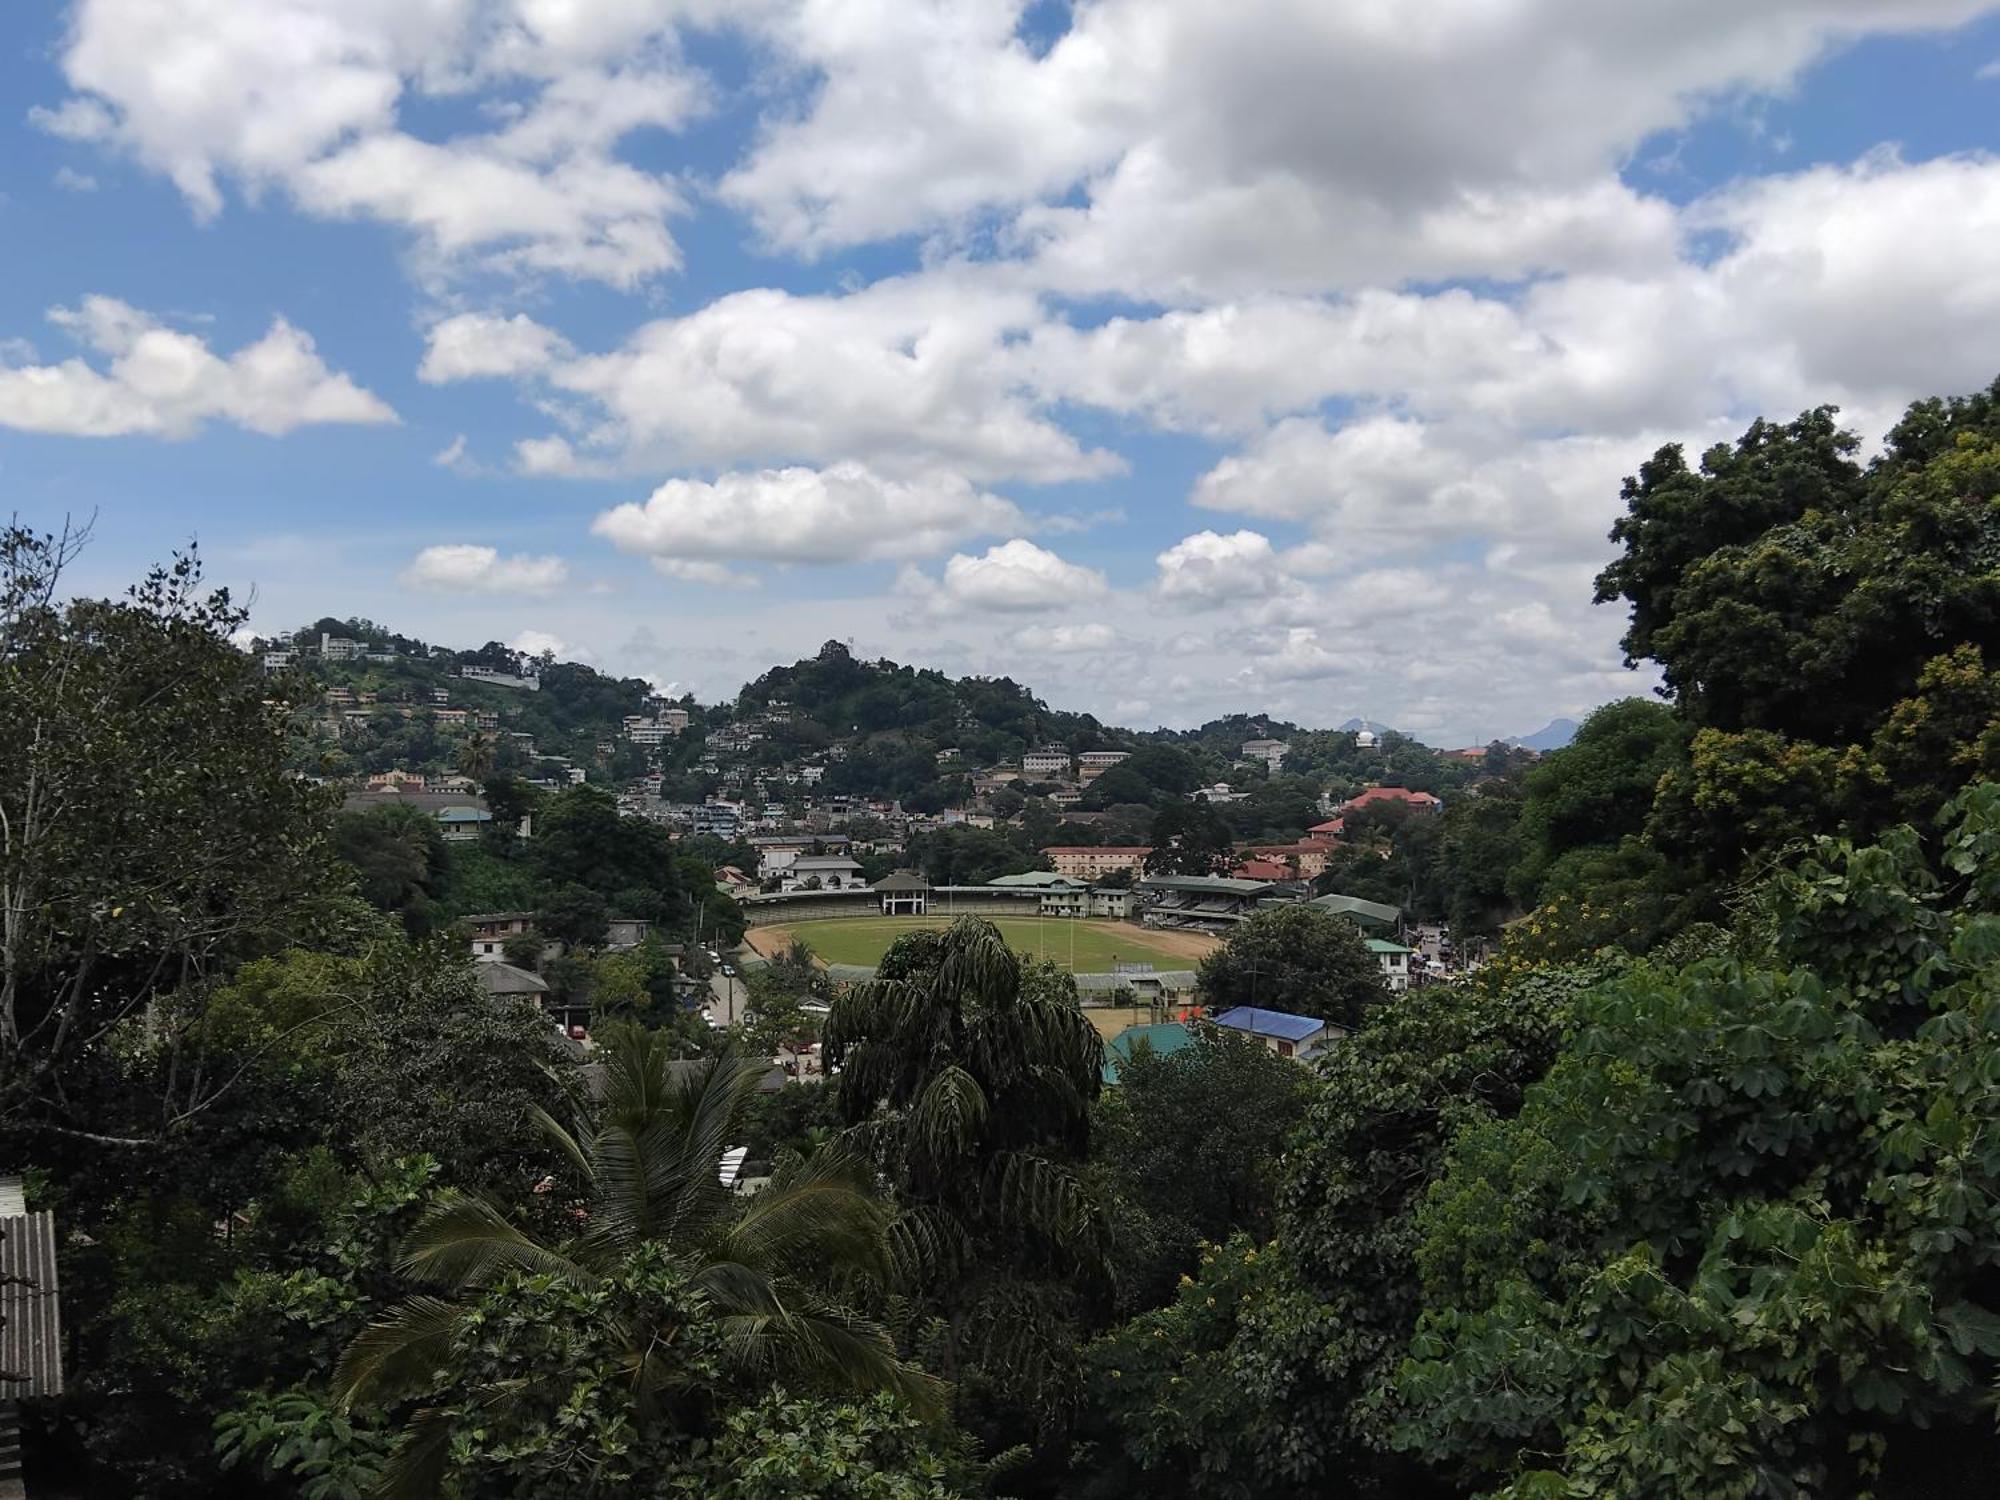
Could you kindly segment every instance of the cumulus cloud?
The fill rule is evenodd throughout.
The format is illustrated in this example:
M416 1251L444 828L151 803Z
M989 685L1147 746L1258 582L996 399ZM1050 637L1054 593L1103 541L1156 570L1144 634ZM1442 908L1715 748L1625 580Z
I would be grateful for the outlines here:
M509 595L543 596L554 593L568 581L568 565L558 556L501 555L494 547L472 544L447 544L428 547L419 552L402 574L403 581L412 587L447 591Z
M1418 17L1392 7L1261 0L1249 12L1224 0L1103 0L1072 11L1066 31L1037 55L1004 7L890 6L859 27L840 6L781 7L766 28L773 45L819 77L810 109L775 124L721 187L777 245L809 253L912 232L950 230L998 213L1052 286L1176 299L1663 261L1672 255L1672 213L1617 181L1618 162L1644 138L1688 122L1705 101L1733 91L1779 91L1834 46L1871 30L1917 31L1960 24L1986 8L1981 0L1780 0L1746 8L1726 0L1641 0L1609 8L1568 0L1530 0L1504 7L1454 0Z
M1276 550L1266 535L1245 529L1226 535L1207 530L1189 536L1157 555L1156 589L1163 598L1198 606L1264 597L1282 580Z
M482 313L465 313L439 321L426 334L426 352L418 371L419 379L432 384L480 378L514 377L541 372L571 351L563 337L523 314L506 317Z
M1119 644L1119 635L1111 625L1100 622L1024 626L1009 634L1008 641L1014 649L1037 654L1061 655L1103 652Z
M1086 449L1043 408L1024 379L1009 341L1046 317L1038 301L983 272L961 267L881 281L847 295L802 296L765 288L726 295L685 316L642 324L619 349L596 355L570 355L560 337L528 319L461 314L434 328L421 373L436 382L507 373L530 378L534 387L590 407L578 441L557 435L526 440L519 455L523 468L544 474L601 472L609 464L640 473L702 467L859 461L882 473L907 476L946 467L979 482L1015 477L1042 482L1102 476L1124 467L1116 454Z
M51 365L0 366L0 425L40 433L93 437L136 435L186 439L216 420L274 437L313 423L395 423L396 415L386 403L321 361L310 336L278 317L260 339L224 357L198 336L165 326L153 316L116 299L92 295L73 308L52 308L49 319L107 361L101 369L78 357Z
M945 563L937 596L941 603L975 609L1005 612L1076 608L1104 595L1109 588L1103 573L1068 561L1024 539L1016 538L991 547L982 555L955 554Z
M723 474L713 481L678 479L660 485L644 503L626 503L598 515L590 529L622 550L658 559L823 564L904 559L930 555L973 536L1020 528L1025 518L1011 502L978 490L961 476L939 473L908 480L885 477L855 462L818 470L800 467Z
M204 220L221 214L231 181L249 196L276 185L308 213L333 218L368 218L406 229L430 265L557 273L630 285L679 264L665 220L683 206L675 183L622 162L614 152L624 137L641 128L679 129L704 106L705 86L679 58L664 16L639 30L604 6L602 18L579 17L569 5L488 6L475 0L275 0L251 6L204 0L80 0L61 62L72 96L31 116L53 134L122 151L170 179ZM411 104L477 88L511 96L493 128L433 141L404 128Z

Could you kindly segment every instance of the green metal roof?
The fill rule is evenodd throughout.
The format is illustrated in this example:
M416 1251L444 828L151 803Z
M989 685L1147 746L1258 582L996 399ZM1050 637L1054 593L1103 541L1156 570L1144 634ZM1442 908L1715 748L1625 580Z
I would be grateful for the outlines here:
M1413 950L1401 944L1378 938L1370 938L1365 941L1370 952L1377 954L1411 954Z
M1116 1085L1119 1065L1131 1059L1136 1048L1142 1046L1159 1055L1170 1055L1193 1044L1194 1038L1191 1028L1181 1023L1170 1022L1129 1026L1106 1045L1102 1079L1106 1085Z
M1394 925L1400 918L1400 909L1394 906L1336 893L1318 897L1307 903L1312 907L1332 914L1346 916L1365 924Z
M1224 895L1247 896L1257 895L1275 889L1272 882L1208 876L1190 877L1146 877L1139 883L1144 887L1149 888Z

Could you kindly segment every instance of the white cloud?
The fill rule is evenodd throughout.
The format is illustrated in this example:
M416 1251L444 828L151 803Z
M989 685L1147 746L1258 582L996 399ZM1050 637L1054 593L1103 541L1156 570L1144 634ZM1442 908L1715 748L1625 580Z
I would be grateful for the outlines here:
M674 557L657 557L652 560L653 567L664 576L680 581L715 587L756 588L760 581L753 575L734 570L721 563Z
M557 556L501 555L494 547L472 544L446 544L423 548L400 576L411 587L449 591L520 596L544 596L560 590L568 580L568 565Z
M1264 597L1280 581L1281 571L1275 547L1265 535L1245 529L1226 535L1207 530L1186 537L1158 555L1156 589L1164 599L1200 606Z
M186 439L216 420L274 437L311 423L395 423L396 415L382 400L324 364L307 334L278 317L260 339L223 358L195 335L167 327L152 316L115 298L87 295L77 309L52 308L49 319L109 361L101 371L80 357L53 364L0 367L0 426L44 433L94 437L136 435Z
M1100 476L1123 468L1117 455L1084 447L1041 408L1009 348L1008 339L1043 322L1038 301L973 268L957 267L880 281L847 296L802 296L769 289L733 292L686 316L645 323L615 352L567 356L560 338L529 320L462 316L438 325L424 363L425 378L441 381L508 372L532 377L594 412L575 438L533 438L519 453L522 466L538 473L601 472L608 464L643 473L702 467L863 462L879 473L910 476L945 467L980 482L1012 477L1044 482Z
M490 314L466 313L444 319L427 331L425 356L418 370L419 379L434 384L480 378L513 377L542 372L570 351L567 342L558 334L520 313L510 318Z
M220 215L230 181L248 197L277 186L310 214L374 219L409 230L431 266L553 272L629 285L675 266L679 254L662 221L683 206L672 181L628 166L613 153L627 134L644 127L679 129L703 107L706 90L672 45L673 14L658 11L638 30L605 6L601 19L565 14L575 7L537 3L508 6L463 0L80 0L61 62L73 94L56 108L33 111L33 121L52 133L121 150L174 182L200 218ZM403 129L409 105L482 89L505 101L492 130L430 141Z
M1014 8L915 3L867 10L835 2L778 10L765 31L773 45L819 79L809 110L770 126L753 155L721 183L775 244L807 253L909 233L955 233L993 214L1030 250L1045 281L1071 292L1116 291L1171 299L1665 261L1671 254L1671 212L1636 198L1614 175L1624 155L1648 136L1683 125L1714 98L1783 89L1829 49L1865 32L1951 27L1989 8L1980 0L1636 0L1612 7L1581 0L1442 0L1415 16L1405 7L1298 0L1101 1L1072 10L1067 31L1037 57L1016 33Z
M450 443L433 455L432 463L464 477L469 477L480 472L478 463L470 456L468 440L465 434L461 433L454 436Z
M75 193L91 193L97 191L100 185L96 178L88 174L79 172L67 166L58 168L53 178L54 185L62 190Z
M1102 621L1076 624L1028 625L1013 632L1008 638L1009 644L1018 650L1039 654L1060 655L1102 652L1119 645L1119 637L1115 629Z
M974 609L1006 612L1074 609L1104 595L1109 588L1103 573L1067 561L1055 554L1024 539L1016 538L989 548L983 555L954 554L943 566L939 602Z
M857 463L844 463L820 471L801 467L724 474L713 481L678 479L660 485L644 503L626 503L598 515L590 529L625 551L663 559L821 564L903 559L930 555L966 538L1020 528L1025 517L1008 501L976 489L961 476L939 473L908 480L884 477Z
M552 656L558 659L583 660L590 654L570 645L562 637L546 631L532 628L519 632L509 644L511 650L535 657Z

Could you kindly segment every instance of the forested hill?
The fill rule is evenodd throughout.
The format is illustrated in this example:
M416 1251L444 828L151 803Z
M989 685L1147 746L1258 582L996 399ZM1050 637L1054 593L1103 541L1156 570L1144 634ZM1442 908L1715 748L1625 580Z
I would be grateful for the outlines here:
M1437 777L1437 758L1414 740L1391 733L1365 767L1355 763L1353 734L1309 730L1269 714L1235 713L1184 731L1108 726L1089 714L1055 709L1012 677L953 677L934 669L857 658L843 643L829 640L814 656L770 670L744 686L733 702L703 705L691 695L664 699L644 679L615 677L583 664L527 655L493 641L472 650L433 645L366 619L326 617L284 639L261 640L258 649L299 648L299 668L324 684L332 711L301 763L332 776L450 768L465 757L456 708L487 716L480 756L501 770L530 774L566 763L583 767L591 780L614 785L660 768L678 795L693 798L707 790L700 767L714 734L733 725L754 729L760 740L736 753L752 767L829 760L840 763L828 785L862 795L907 796L936 785L944 763L957 771L1018 760L1026 749L1052 743L1074 752L1162 745L1185 749L1210 770L1235 760L1244 742L1271 737L1293 745L1302 770L1337 775L1350 770L1403 777L1408 785L1430 787ZM623 737L627 717L652 717L671 705L688 713L687 730L653 752ZM465 667L536 679L533 692L465 679ZM316 654L326 636L358 642L365 653L355 660L331 660Z

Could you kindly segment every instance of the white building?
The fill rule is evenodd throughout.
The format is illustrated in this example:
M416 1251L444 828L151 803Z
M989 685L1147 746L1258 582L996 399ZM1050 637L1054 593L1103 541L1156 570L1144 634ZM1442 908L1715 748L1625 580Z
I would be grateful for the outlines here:
M1241 758L1250 761L1260 761L1267 765L1272 772L1278 771L1288 750L1288 744L1283 741L1268 739L1255 739L1244 743L1241 748Z
M678 734L688 728L690 720L689 709L677 706L668 706L659 713L657 721L666 726L670 733Z
M330 661L352 661L362 655L362 646L360 642L322 632L320 639L320 654L322 659Z
M270 650L262 654L262 666L264 671L272 672L280 671L294 667L299 655L293 650Z
M787 892L809 889L822 890L865 889L867 885L858 862L844 855L801 855L792 860L781 876L781 890Z
M539 678L532 676L522 677L515 674L477 666L464 666L459 668L457 674L461 679L509 689L539 691Z
M1367 943L1368 950L1375 955L1382 970L1386 986L1393 993L1402 993L1410 988L1410 958L1413 950L1398 943L1384 939L1368 938Z
M1129 751L1085 751L1077 757L1078 773L1083 780L1091 780L1129 758Z
M1071 758L1066 746L1045 746L1029 750L1022 756L1022 769L1024 774L1031 776L1065 776L1070 772Z

